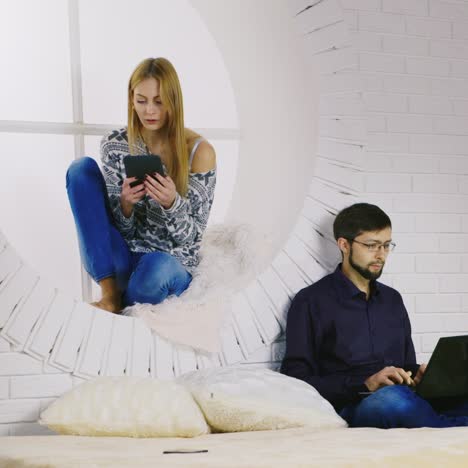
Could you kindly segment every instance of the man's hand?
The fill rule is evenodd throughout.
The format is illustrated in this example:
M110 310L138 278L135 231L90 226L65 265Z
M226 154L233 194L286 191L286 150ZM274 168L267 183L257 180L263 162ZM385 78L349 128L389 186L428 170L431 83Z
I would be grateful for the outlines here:
M370 391L374 391L382 387L397 384L406 384L414 387L414 382L411 378L411 371L405 371L404 369L393 367L395 366L386 367L377 373L371 376L364 382L367 387Z
M423 376L426 369L427 365L428 364L425 363L421 364L414 378L414 380L415 384L419 384Z

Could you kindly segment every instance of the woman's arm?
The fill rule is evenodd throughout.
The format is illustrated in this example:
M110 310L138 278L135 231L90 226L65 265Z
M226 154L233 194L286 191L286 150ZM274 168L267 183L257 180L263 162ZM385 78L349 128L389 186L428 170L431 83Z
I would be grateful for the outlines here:
M193 243L205 230L213 200L216 181L216 157L214 149L209 143L204 141L199 146L196 151L192 165L192 171L189 181L189 189L187 198L182 197L176 191L173 202L166 208L161 204L162 211L154 212L150 209L148 213L150 217L153 215L158 216L162 212L167 229L169 234L177 244L182 245Z
M123 213L121 203L121 195L124 179L121 166L121 155L117 147L120 143L112 141L108 136L104 136L101 141L101 158L104 176L112 214L118 229L125 238L130 238L134 235L136 226L135 221L134 210L127 216Z

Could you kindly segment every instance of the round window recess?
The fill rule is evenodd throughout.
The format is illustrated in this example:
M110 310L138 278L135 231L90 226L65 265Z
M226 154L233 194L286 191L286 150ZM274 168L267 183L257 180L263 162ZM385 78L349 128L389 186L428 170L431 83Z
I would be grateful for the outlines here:
M300 268L281 250L287 239L295 238L294 229L313 175L318 114L318 79L314 70L306 66L304 45L287 3L280 0L259 0L252 2L193 0L192 4L216 42L229 74L235 98L240 126L238 173L226 219L227 223L248 223L260 232L269 234L273 240L269 257L273 263L267 270L233 298L232 318L221 331L222 352L209 354L187 347L174 345L151 331L139 320L102 312L61 292L25 263L4 236L0 236L0 320L1 336L20 350L61 370L85 378L100 375L138 375L165 378L200 368L230 364L245 361L275 341L284 330L286 309L293 291L307 284ZM304 245L304 254L310 254Z

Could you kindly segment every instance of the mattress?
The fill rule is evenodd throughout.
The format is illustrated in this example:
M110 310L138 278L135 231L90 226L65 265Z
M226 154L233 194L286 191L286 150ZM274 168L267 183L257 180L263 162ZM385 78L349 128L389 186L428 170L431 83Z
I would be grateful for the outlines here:
M365 428L353 429L342 428L326 430L298 429L220 434L212 434L191 439L171 438L140 439L105 437L49 436L0 437L0 468L35 467L65 468L86 467L133 467L182 467L186 468L229 467L235 468L252 467L266 468L349 467L377 466L382 467L468 467L468 428L430 429L400 429L384 430ZM180 449L205 450L209 452L194 454L187 453L163 454L163 451Z

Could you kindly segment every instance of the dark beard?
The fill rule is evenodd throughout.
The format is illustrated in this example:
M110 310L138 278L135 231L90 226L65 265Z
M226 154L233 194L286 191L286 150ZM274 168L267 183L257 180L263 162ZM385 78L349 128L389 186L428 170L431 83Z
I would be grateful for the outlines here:
M383 265L381 269L381 270L375 273L358 265L353 261L352 254L352 247L350 250L349 262L352 268L356 271L364 278L368 280L377 280L381 275L383 271Z

